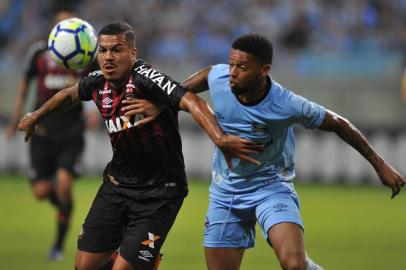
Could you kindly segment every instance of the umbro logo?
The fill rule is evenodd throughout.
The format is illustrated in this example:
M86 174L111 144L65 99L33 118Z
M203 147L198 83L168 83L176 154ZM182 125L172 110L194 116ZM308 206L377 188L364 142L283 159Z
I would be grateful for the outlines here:
M111 98L107 97L103 99L102 102L102 108L111 108L112 106L111 104L113 101Z
M272 207L276 212L288 211L287 210L286 208L288 207L287 205L282 203L279 203L275 205Z
M142 250L140 251L139 251L142 256L146 258L150 258L154 256L148 251L146 250Z
M105 104L107 104L107 105L112 103L113 101L111 98L107 97L105 98L101 101Z
M137 256L139 257L138 258L147 262L150 262L150 259L148 258L152 258L154 257L149 251L145 250L142 250L138 252L142 255Z

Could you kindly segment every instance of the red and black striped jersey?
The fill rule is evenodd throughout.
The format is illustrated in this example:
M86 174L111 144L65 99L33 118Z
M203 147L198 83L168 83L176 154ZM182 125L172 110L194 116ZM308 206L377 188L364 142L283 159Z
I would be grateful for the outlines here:
M178 120L179 103L186 90L168 76L141 60L137 60L132 71L131 75L123 89L114 89L104 78L100 70L93 72L79 82L79 96L83 101L93 100L101 113L110 137L113 154L111 161L107 164L104 174L106 178L115 183L117 191L126 195L139 198L150 197L184 197L187 193L187 187L182 150L181 138L179 133ZM153 122L141 127L136 126L137 121L144 117L141 115L128 119L121 110L123 106L122 101L130 91L135 98L145 99L164 108L158 117Z
M46 41L40 41L33 44L28 51L25 64L25 78L29 84L35 77L37 80L37 88L35 105L35 109L37 109L61 90L77 83L81 76L89 73L90 69L79 71L73 71L64 68L55 63L48 52ZM39 124L41 135L58 139L82 134L84 127L84 120L82 114L82 106L79 104L68 111L64 113L52 116L46 119Z

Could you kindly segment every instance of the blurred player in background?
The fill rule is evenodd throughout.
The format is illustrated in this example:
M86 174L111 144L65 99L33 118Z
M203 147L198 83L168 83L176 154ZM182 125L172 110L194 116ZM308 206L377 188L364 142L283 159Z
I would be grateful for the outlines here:
M57 208L57 228L55 240L48 254L49 260L58 260L62 259L64 244L69 226L73 207L72 194L72 181L77 175L77 168L84 146L84 134L85 122L82 105L78 104L64 114L57 115L42 122L37 127L30 144L30 171L29 175L34 196L39 199L47 199ZM48 52L46 39L32 45L28 52L24 74L19 83L16 96L16 108L7 130L7 138L12 139L15 135L19 120L22 115L30 84L33 80L37 78L35 109L39 107L61 90L75 84L81 76L88 73L90 69L79 71L68 70L56 64ZM63 9L56 12L53 24L75 16L74 10L68 9ZM88 125L92 127L97 126L98 118L94 116L95 110L88 109Z
M156 269L155 265L159 260L159 252L188 191L177 118L178 110L188 111L207 133L217 146L226 154L227 160L237 157L250 162L259 163L246 155L260 152L264 146L230 135L224 135L205 102L170 78L141 60L137 60L137 51L135 47L135 34L132 27L124 23L111 23L102 28L98 35L99 47L98 60L101 71L92 72L73 87L64 89L33 113L28 114L20 120L19 128L25 131L26 139L30 137L36 125L51 115L81 101L94 100L104 120L110 137L113 153L112 160L107 164L103 176L104 180L83 225L78 241L78 250L75 265L76 269L100 269L131 270ZM127 117L122 109L130 101L135 116ZM115 249L119 249L119 253L113 264L110 258ZM146 106L151 106L151 102L160 109L154 110L142 109ZM162 110L155 120L146 124L151 119L151 115L157 115L157 110Z
M303 224L301 217L299 200L293 185L295 174L294 169L295 145L292 124L300 124L307 128L317 128L324 131L336 133L340 138L353 147L372 165L382 183L392 189L392 198L398 194L406 181L401 175L378 155L358 129L347 120L315 103L295 94L282 86L268 75L272 62L273 50L271 42L261 35L249 34L240 37L233 42L228 64L222 64L211 66L202 70L185 80L182 85L197 93L209 89L214 108L214 112L220 125L226 134L232 134L265 145L265 151L250 156L262 163L258 165L234 158L230 164L219 149L215 150L213 162L212 181L210 188L210 201L205 224L204 241L206 261L208 269L234 270L239 269L245 249L254 246L256 221L258 221L264 236L273 249L283 269L322 269L307 256L304 245Z

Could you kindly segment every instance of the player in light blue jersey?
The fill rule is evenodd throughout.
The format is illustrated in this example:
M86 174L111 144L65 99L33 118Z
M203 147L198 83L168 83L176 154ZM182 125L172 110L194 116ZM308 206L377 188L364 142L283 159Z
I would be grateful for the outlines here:
M398 194L406 181L401 175L378 155L358 129L347 120L315 103L295 94L282 86L268 75L271 67L273 50L271 42L261 35L249 34L236 39L233 43L228 64L221 64L208 67L193 75L184 81L183 85L195 92L200 92L209 89L216 116L220 125L226 134L233 134L265 146L265 150L260 153L247 150L246 154L261 163L255 164L239 159L231 159L217 148L214 154L209 207L206 218L204 243L207 268L230 270L239 269L245 249L254 246L255 232L255 223L258 222L266 239L272 246L283 269L323 269L307 257L304 245L303 224L301 218L299 201L292 182L295 175L294 169L295 145L292 124L300 124L307 128L316 128L324 131L333 132L363 155L373 167L382 183L392 189L392 198Z

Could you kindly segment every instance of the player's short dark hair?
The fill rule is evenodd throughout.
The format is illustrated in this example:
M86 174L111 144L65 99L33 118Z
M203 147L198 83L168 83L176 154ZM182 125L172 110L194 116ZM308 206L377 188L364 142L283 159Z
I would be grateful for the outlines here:
M124 34L126 40L134 45L135 48L136 44L136 37L134 29L132 26L124 22L116 22L114 23L110 23L104 26L100 31L98 35L98 36L103 35L113 35Z
M81 0L65 0L63 1L52 1L52 3L50 6L50 11L55 15L59 12L65 11L67 12L76 13L78 12L78 8L77 8L80 3Z
M232 44L232 48L238 50L248 53L254 56L257 61L262 64L272 64L273 52L273 46L271 42L267 38L262 35L254 33L249 33L251 34L246 34L237 38Z

